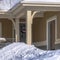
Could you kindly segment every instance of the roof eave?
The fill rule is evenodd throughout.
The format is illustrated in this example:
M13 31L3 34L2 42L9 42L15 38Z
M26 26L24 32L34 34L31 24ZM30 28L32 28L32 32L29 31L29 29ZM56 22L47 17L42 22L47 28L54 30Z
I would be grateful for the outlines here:
M47 7L60 7L60 4L54 3L22 3L24 7L25 6L36 6Z
M21 1L22 4L55 4L53 5L58 4L60 4L60 2L46 2L42 1L44 2L40 1Z

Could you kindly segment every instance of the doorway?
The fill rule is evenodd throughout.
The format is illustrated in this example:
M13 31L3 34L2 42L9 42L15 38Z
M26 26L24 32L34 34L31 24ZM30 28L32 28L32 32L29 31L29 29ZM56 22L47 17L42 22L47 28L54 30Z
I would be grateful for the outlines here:
M20 42L22 42L26 43L26 23L20 23Z
M56 36L56 19L51 19L47 21L47 49L50 50L54 50L55 48L55 42L56 38L55 40Z

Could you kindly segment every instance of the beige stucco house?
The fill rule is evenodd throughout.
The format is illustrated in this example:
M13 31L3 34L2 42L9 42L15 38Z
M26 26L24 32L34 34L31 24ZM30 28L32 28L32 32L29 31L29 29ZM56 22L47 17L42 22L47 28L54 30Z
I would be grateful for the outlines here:
M48 2L38 1L40 0L36 1L32 1L34 0L28 1L25 0L21 1L9 10L7 12L5 11L0 11L0 36L1 38L5 38L6 40L6 42L18 42L22 41L20 42L25 42L30 45L31 44L33 44L38 47L45 46L46 46L46 49L53 49L57 48L55 46L58 44L60 44L60 2Z

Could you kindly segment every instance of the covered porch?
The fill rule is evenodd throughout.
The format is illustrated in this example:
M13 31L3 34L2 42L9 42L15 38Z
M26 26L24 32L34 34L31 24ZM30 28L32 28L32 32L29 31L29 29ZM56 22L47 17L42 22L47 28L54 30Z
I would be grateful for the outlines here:
M37 4L39 3L32 3L34 4L30 3L22 2L21 9L20 7L21 10L17 10L14 12L18 12L19 11L19 14L16 15L17 18L24 18L26 21L25 20L26 24L26 43L30 45L33 44L38 47L45 46L47 47L44 49L50 49L48 50L53 49L57 49L57 47L60 48L57 46L54 45L60 44L59 29L59 27L58 27L60 23L57 22L59 22L59 18L60 8L59 7L60 5L55 3L43 3Z
M60 34L59 28L60 27L58 27L60 23L59 22L60 5L57 3L32 3L34 4L30 3L22 2L18 4L7 12L8 13L3 14L2 13L0 18L2 18L6 19L6 18L9 20L5 20L6 21L4 22L9 21L10 23L8 23L4 24L6 25L5 29L9 24L10 25L8 28L6 28L10 30L9 31L4 29L2 31L4 30L6 35L7 35L7 37L3 36L3 38L7 38L5 39L10 38L12 39L9 39L13 41L11 42L21 42L21 41L26 43L30 45L33 44L38 47L45 46L46 46L46 49L55 49L55 44L56 44L60 43L60 36L59 32ZM26 37L22 37L21 35L21 31L22 33L21 29L23 30L23 33L22 34ZM21 28L21 27L22 25L20 24L25 24L25 27L23 26L24 29ZM11 36L7 33L5 32L8 31L11 35ZM58 20L58 25L57 23ZM4 20L1 20L3 21L4 21ZM12 24L11 25L10 24L11 23ZM11 26L11 28L9 27ZM52 22L53 21L55 22ZM50 23L51 22L53 23Z

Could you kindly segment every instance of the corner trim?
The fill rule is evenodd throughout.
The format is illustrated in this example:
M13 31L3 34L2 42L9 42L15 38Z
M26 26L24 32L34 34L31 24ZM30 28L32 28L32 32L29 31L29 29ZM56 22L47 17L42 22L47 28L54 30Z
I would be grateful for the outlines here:
M48 33L49 29L48 31L48 26L49 22L53 21L54 19L55 21L55 42L57 39L57 16L55 16L57 15L53 16L48 19L47 18L46 27L46 38L47 46L47 50L49 48L49 44Z

